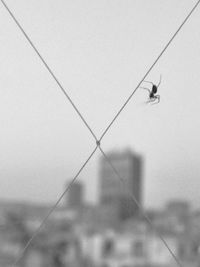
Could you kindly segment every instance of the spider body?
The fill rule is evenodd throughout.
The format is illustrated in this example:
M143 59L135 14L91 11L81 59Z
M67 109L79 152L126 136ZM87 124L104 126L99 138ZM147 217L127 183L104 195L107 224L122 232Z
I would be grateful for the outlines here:
M149 83L153 86L152 87L151 89L144 87L140 87L140 88L148 90L149 94L149 101L146 103L155 102L157 99L157 103L152 103L154 104L158 104L160 101L160 95L158 95L156 94L158 90L158 88L161 82L161 77L160 75L160 80L158 84L159 85L156 85L153 83L149 81L142 81L148 83Z
M158 93L157 92L157 88L159 88L154 84L153 84L151 93L154 94Z
M150 90L149 97L151 99L155 97L155 93L151 91Z

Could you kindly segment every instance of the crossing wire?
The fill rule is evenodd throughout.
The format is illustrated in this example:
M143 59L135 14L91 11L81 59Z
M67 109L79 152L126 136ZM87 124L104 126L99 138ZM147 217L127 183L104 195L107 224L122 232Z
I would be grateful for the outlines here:
M21 258L22 258L24 253L33 240L39 232L42 227L43 226L44 226L49 217L53 212L63 197L71 187L76 179L80 173L84 168L88 162L92 157L96 151L98 146L101 151L106 157L106 155L100 147L100 142L106 134L114 122L123 110L133 96L140 85L156 64L168 47L178 33L185 23L189 18L200 2L200 0L198 1L192 9L179 27L178 29L161 52L149 69L144 76L132 93L128 98L124 104L120 109L106 129L104 131L99 140L96 137L96 136L84 118L64 89L52 71L35 46L17 20L13 14L3 0L1 0L2 3L9 13L23 34L30 44L41 60L60 88L80 117L84 123L85 125L89 130L96 141L97 146L95 148L89 157L83 165L77 174L73 179L69 185L69 187L62 193L60 197L52 208L44 219L39 227L35 232L23 250L20 256L14 264L14 265L18 263ZM166 247L169 251L178 264L181 266L180 263L169 247L164 239L160 236L161 239L164 243ZM151 221L145 216L145 217L151 224Z
M16 18L13 13L7 5L4 0L0 0L12 18L16 24L23 34L26 39L29 43L40 59L46 68L57 84L65 96L71 104L81 119L92 135L97 142L97 138L95 134L90 127L83 116L70 97L67 93L63 86L61 84L58 79L55 75L52 70L47 63L33 42L29 37L19 22Z
M182 267L182 265L178 258L177 257L171 249L168 244L163 237L157 230L149 218L143 210L142 206L141 205L138 201L134 195L129 192L127 192L131 201L136 204L139 210L150 226L155 232L158 237L159 237L166 247L176 262L180 267ZM120 182L121 182L124 187L124 191L127 187L125 181L119 173L107 155L101 147L102 146L99 146L99 150L100 150L107 163L109 164L111 168L118 178Z
M19 256L12 265L13 267L16 266L23 257L25 252L28 248L32 242L35 238L46 223L50 216L54 211L57 207L60 202L63 198L64 196L70 189L73 185L79 175L88 163L89 161L93 156L97 149L97 145L95 148L84 163L79 170L72 180L70 182L67 187L64 191L60 196L56 202L51 208L39 226L33 234L20 253Z

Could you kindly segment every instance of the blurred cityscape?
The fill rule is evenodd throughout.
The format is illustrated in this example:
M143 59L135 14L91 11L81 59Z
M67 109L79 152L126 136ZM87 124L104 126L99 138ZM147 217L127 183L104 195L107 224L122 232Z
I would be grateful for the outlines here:
M97 204L89 204L84 201L84 185L76 181L66 195L65 204L60 205L49 218L44 226L31 242L18 263L17 267L118 267L177 266L176 262L160 237L162 237L183 266L200 266L200 211L194 210L187 201L179 199L170 200L161 210L146 210L143 206L143 172L144 168L143 157L129 150L125 150L121 152L112 152L108 153L110 161L124 181L120 181L113 170L103 157L99 159L99 200ZM28 203L16 203L1 200L0 205L0 267L11 266L19 257L24 248L50 210L51 206ZM148 217L151 223L145 218L144 213Z

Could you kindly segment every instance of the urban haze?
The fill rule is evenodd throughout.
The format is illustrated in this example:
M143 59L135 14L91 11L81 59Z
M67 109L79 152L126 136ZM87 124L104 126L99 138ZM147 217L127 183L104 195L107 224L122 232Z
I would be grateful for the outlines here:
M147 1L80 0L68 1L0 0L0 126L0 185L0 266L68 267L85 267L188 266L200 266L200 218L199 183L200 169L199 159L200 153L200 122L199 117L200 107L200 36L199 31L200 19L198 1L159 1L155 0ZM156 88L158 92L151 93L152 88Z

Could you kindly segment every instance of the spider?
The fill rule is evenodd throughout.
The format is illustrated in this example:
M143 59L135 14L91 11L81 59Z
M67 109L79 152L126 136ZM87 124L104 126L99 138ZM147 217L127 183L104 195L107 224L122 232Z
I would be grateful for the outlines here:
M151 89L144 87L139 87L146 90L148 90L149 94L149 101L146 102L148 103L155 102L157 99L157 102L152 104L158 104L160 101L160 95L156 95L158 87L160 86L161 80L161 76L160 74L160 79L158 85L156 85L153 83L149 81L144 81L146 80L142 81L148 83L152 84L152 88Z

